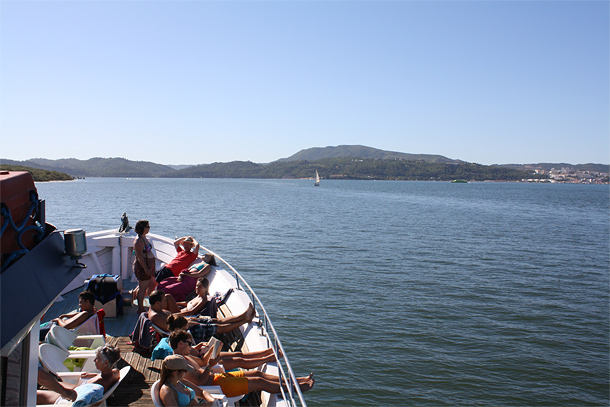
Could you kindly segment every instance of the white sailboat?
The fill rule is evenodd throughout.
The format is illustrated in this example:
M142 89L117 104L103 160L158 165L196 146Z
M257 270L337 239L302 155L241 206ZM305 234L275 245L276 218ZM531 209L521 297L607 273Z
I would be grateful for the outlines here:
M319 186L320 184L320 178L318 173L316 169L316 174L314 186Z

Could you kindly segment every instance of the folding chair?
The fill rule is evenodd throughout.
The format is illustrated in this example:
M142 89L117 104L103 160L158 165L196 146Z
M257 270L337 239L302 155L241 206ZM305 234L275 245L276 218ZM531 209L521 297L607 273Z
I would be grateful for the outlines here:
M105 344L105 340L103 335L78 335L74 332L62 327L54 325L50 330L45 339L46 342L57 346L66 351L73 352L83 352L81 351L70 351L69 348L73 346L76 347L86 347L94 349Z
M86 407L95 406L103 407L107 407L106 401L113 393L122 381L130 371L131 366L126 366L120 370L120 377L118 381L105 393L102 399L90 404L86 405ZM51 405L37 405L37 407L51 407L59 405L60 406L71 406L72 402L65 400L60 401L62 402ZM59 376L63 379L67 375L61 374ZM80 373L77 374L80 375Z
M68 373L73 373L64 364L65 359L85 359L82 368L74 368L79 377L81 372L89 372L96 371L94 360L96 356L95 351L84 352L80 352L76 355L69 352L49 343L42 343L39 347L39 358L45 369L57 375L61 372Z

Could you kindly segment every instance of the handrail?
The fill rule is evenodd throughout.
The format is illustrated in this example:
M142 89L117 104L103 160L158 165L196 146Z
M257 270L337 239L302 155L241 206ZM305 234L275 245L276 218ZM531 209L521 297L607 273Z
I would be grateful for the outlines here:
M299 385L291 366L286 353L271 321L262 303L254 291L243 277L226 261L220 256L214 252L200 245L200 249L214 255L216 259L222 261L234 273L236 280L238 290L239 288L240 279L247 289L252 297L258 304L264 316L265 329L267 332L267 338L271 342L273 351L276 357L279 373L280 383L283 382L282 377L287 377L287 385L288 397L285 393L284 386L280 386L281 392L284 400L289 401L293 407L297 407L296 401L294 395L297 395L302 407L307 407L306 403ZM286 374L278 356L276 347L280 349L289 374L288 377ZM273 338L270 337L269 332L273 333ZM275 339L275 344L272 343Z

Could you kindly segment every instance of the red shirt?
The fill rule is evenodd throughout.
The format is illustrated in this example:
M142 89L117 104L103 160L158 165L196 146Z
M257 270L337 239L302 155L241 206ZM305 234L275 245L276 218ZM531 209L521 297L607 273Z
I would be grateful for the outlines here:
M184 251L179 245L178 249L178 253L172 261L165 266L170 269L175 276L178 276L181 271L188 268L193 262L197 257L197 251L189 252Z

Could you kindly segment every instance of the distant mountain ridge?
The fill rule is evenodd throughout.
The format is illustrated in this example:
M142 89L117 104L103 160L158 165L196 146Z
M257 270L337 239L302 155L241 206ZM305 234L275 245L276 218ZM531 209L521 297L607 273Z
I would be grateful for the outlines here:
M399 159L411 161L421 161L445 163L459 163L464 161L451 159L440 155L400 153L401 152L388 151L360 145L338 145L340 146L317 147L302 150L290 157L277 160L277 162L296 161L302 160L307 161L315 161L323 159L348 157L368 159Z
M124 158L107 158L96 157L86 160L81 160L72 158L64 159L52 160L41 158L36 158L23 161L19 161L0 159L1 164L21 165L48 170L62 172L69 174L76 177L155 177L172 172L176 170L170 166L141 161L131 161Z
M527 172L496 166L494 167L468 163L451 163L390 159L359 158L349 157L323 159L312 161L301 160L297 161L277 161L267 164L259 164L247 162L215 163L190 167L162 177L177 178L221 178L296 179L312 178L317 171L323 179L366 180L420 180L449 181L453 179L513 181L532 178L545 179L547 175L534 175Z
M133 161L122 158L105 158L97 157L86 160L81 160L72 158L55 160L36 158L23 161L0 159L0 164L21 165L51 171L63 172L75 177L157 177L264 178L288 178L311 177L316 172L314 167L318 166L321 176L333 164L338 171L324 175L337 178L368 179L434 179L436 175L452 172L434 165L461 165L467 162L438 155L426 154L412 154L389 151L358 145L342 145L304 149L289 157L265 164L239 161L188 166L182 165L165 165L144 161ZM467 167L479 175L484 174L489 175L494 179L502 179L508 174L493 169L485 170L481 167L507 168L525 173L530 173L537 169L549 170L553 168L559 170L563 167L569 167L575 170L609 173L610 166L605 164L591 164L541 163L539 164L508 164L488 166ZM412 162L411 171L396 170L402 161L403 165ZM419 168L417 174L413 172L415 167ZM424 164L429 167L424 171ZM517 175L512 173L511 179Z

